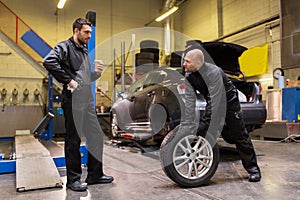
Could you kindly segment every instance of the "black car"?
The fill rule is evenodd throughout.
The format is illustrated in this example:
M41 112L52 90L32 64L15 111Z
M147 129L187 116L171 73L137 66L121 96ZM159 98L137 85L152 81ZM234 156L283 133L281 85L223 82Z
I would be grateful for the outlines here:
M183 104L185 87L184 80L184 76L175 69L171 67L161 67L152 70L141 77L123 94L123 98L115 103L111 108L112 136L118 138L127 138L142 142L150 139L159 142L161 142L165 135L179 124L181 120L181 113L184 106ZM259 82L247 82L245 76L238 78L229 76L238 90L247 129L250 132L257 128L260 128L264 123L266 119L266 110L265 106L262 102L262 89ZM241 75L236 55L240 55L246 49L238 45L216 42L203 43L204 48L218 66L222 67L227 74L232 75ZM204 111L206 103L200 93L198 95L197 108L200 114ZM225 58L223 51L228 51L229 56Z
M190 132L188 127L179 127L184 109L184 95L185 91L184 76L175 69L171 67L160 67L145 74L136 81L124 94L124 98L116 102L111 109L111 118L112 134L114 138L120 138L134 140L142 145L150 141L156 144L161 144L160 157L163 168L165 172L173 181L182 186L187 187L193 187L202 185L210 179L216 170L219 162L219 153L217 144L210 145L207 139ZM238 90L246 126L249 132L261 127L264 123L266 119L266 110L265 106L262 102L262 90L259 82L247 82L245 75L241 78L235 77L241 74L237 58L247 49L238 45L220 42L202 43L206 52L215 63L227 73ZM205 110L206 103L200 92L197 97L196 113L201 116ZM195 155L191 152L198 152ZM188 163L193 162L193 165Z
M142 142L149 140L162 141L163 137L171 130L175 128L180 122L183 103L184 86L184 77L174 69L165 67L161 67L151 71L139 78L123 95L124 99L116 102L111 108L112 126L112 133L113 137L122 138L127 138Z

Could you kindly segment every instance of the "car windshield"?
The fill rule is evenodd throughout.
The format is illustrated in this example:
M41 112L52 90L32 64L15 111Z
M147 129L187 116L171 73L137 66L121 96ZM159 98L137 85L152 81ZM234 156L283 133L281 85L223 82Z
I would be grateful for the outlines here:
M152 85L156 85L157 84L162 83L167 75L168 74L164 71L160 70L158 71L153 71L143 76L136 81L128 90L129 93L131 94L135 92L137 92L143 89Z

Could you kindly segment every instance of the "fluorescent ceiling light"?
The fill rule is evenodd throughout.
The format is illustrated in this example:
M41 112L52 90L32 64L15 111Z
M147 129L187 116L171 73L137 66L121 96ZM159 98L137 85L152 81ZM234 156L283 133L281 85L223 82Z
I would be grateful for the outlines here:
M60 9L62 9L64 6L66 2L66 0L59 0L58 5L57 3L57 8Z
M178 10L178 6L175 6L165 12L155 19L155 21L160 22L161 21L173 13Z

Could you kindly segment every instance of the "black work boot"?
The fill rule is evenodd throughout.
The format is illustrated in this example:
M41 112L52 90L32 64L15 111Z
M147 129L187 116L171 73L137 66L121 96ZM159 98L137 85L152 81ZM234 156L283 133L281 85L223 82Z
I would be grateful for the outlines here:
M85 183L83 183L79 180L75 180L77 181L70 183L69 181L66 186L68 188L69 188L74 191L86 191L87 189L87 184Z
M98 178L94 179L90 177L89 176L86 180L86 182L88 185L99 184L104 184L113 182L114 178L111 176L104 175Z
M254 172L250 173L249 178L249 182L259 182L261 179L261 174L258 170L258 172Z

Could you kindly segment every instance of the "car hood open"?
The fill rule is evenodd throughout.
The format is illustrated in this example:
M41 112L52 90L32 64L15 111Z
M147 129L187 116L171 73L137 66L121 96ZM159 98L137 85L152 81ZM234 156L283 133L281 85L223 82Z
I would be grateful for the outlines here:
M224 72L229 74L238 76L241 73L238 59L247 48L236 44L223 42L203 42L201 44L213 60L215 64L224 70Z

